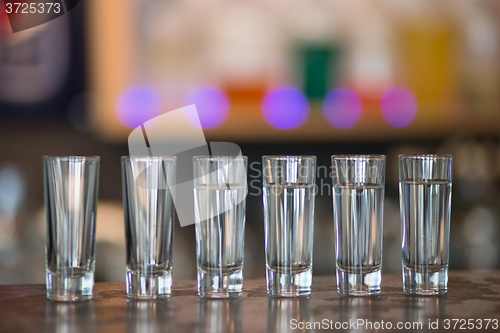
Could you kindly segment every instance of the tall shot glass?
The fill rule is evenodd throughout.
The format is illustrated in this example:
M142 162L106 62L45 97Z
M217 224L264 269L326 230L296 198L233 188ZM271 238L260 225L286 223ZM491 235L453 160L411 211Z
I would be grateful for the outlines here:
M402 248L403 288L405 293L423 295L437 295L447 293L451 204L452 174L452 155L399 155L399 178L400 208L402 228Z
M46 218L46 283L48 299L58 301L71 301L90 300L93 296L95 261L95 223L98 193L99 163L99 157L91 157L69 156L63 157L45 156L43 160L44 170L44 187Z
M195 223L197 258L198 293L201 298L229 298L241 296L243 284L244 236L247 184L246 172L247 164L247 157L240 155L236 156L199 156L193 158L194 173L195 217Z
M174 181L176 162L175 157L130 157L124 156L122 160L122 178L123 200L126 240L126 288L128 297L134 299L148 299L165 298L171 296L172 280L172 250L173 226L175 222L175 213L172 195L168 185Z
M332 155L333 171L333 198L336 247L336 265L337 287L339 294L361 296L379 294L381 289L382 246L383 228L383 209L385 178L385 155Z
M316 156L263 156L263 196L264 212L267 291L269 295L289 297L298 296L308 296L311 292L314 219L316 160Z

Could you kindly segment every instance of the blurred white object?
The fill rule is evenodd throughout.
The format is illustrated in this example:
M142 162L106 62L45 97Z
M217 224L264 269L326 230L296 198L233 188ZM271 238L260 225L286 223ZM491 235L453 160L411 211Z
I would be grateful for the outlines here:
M498 230L498 220L494 212L491 208L484 206L476 206L469 212L465 218L463 226L463 236L466 242L466 247L465 260L468 269L494 269L498 261L498 248L497 244Z
M11 248L17 244L16 230L17 228L16 224L17 216L24 201L26 194L26 182L23 175L15 165L9 164L0 165L0 249Z

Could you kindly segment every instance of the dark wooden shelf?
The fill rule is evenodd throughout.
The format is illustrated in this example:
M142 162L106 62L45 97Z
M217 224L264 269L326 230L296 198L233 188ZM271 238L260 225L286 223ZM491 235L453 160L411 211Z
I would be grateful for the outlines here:
M439 331L443 331L444 319L474 319L473 323L478 327L477 319L483 319L483 331L496 331L492 321L485 330L486 319L500 320L500 271L488 272L452 272L449 277L449 291L447 295L436 297L431 296L423 297L405 295L402 291L402 281L399 275L383 275L383 287L381 296L363 297L347 297L338 295L335 289L335 278L330 276L315 277L312 296L304 298L276 298L266 296L265 280L245 280L243 298L230 300L202 300L196 295L196 281L174 282L173 296L168 300L154 301L127 301L124 283L96 283L94 301L75 303L50 302L46 298L44 285L22 285L0 286L0 332L121 332L291 332L295 321L302 322L338 323L361 320L382 323L391 323L394 331L398 322L421 322L423 329L417 332L427 331L429 322L439 321ZM329 331L326 329L317 329L314 331ZM368 331L363 325L363 331Z

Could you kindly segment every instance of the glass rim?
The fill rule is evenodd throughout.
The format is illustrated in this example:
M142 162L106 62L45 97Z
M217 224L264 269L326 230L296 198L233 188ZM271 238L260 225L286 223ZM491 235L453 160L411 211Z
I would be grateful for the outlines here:
M399 154L397 159L413 159L417 160L428 159L453 159L453 155L449 154Z
M121 159L123 161L145 161L143 162L150 161L176 161L178 157L174 156L145 156L147 155L141 156L135 156L125 155L127 156L122 156Z
M332 160L381 160L386 159L386 155L382 154L340 154L338 155L331 155Z
M98 161L100 160L100 156L94 155L89 156L77 155L69 155L65 156L57 155L44 155L43 158L44 160L55 161L69 161L67 162L74 161Z
M317 156L313 155L264 155L263 157L262 155L262 160L288 160L293 159L312 160L316 160L317 158Z
M240 161L242 160L247 161L248 157L244 155L196 155L198 156L193 156L193 161L225 161L230 159Z

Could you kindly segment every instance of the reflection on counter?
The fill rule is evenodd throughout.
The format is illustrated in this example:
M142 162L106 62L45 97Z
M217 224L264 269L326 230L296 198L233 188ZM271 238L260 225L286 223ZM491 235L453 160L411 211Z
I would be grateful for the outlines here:
M243 318L242 309L242 299L200 299L198 303L198 310L197 314L198 322L198 326L197 333L238 333L242 332L242 322Z
M404 308L403 317L405 322L418 322L423 324L423 327L428 327L429 322L436 318L448 317L448 300L440 298L432 297L410 296L404 295Z
M171 328L172 316L172 305L170 300L142 301L137 301L127 300L127 333L144 333L165 332L169 332Z
M291 325L305 328L306 323L309 323L313 321L311 301L310 297L290 298L269 297L267 305L267 333L278 332L286 332L292 327ZM307 332L312 330L299 330L297 331Z
M94 331L94 322L95 318L93 302L73 302L71 303L47 301L46 316L46 320L47 332L61 333L65 333L69 332L74 333L85 333Z
M374 296L372 297L340 297L337 301L337 315L336 322L345 323L350 323L354 322L358 323L358 320L363 320L365 323L370 322L372 323L380 321L380 307L378 306L380 303L380 296ZM363 328L359 330L361 332L370 331Z

